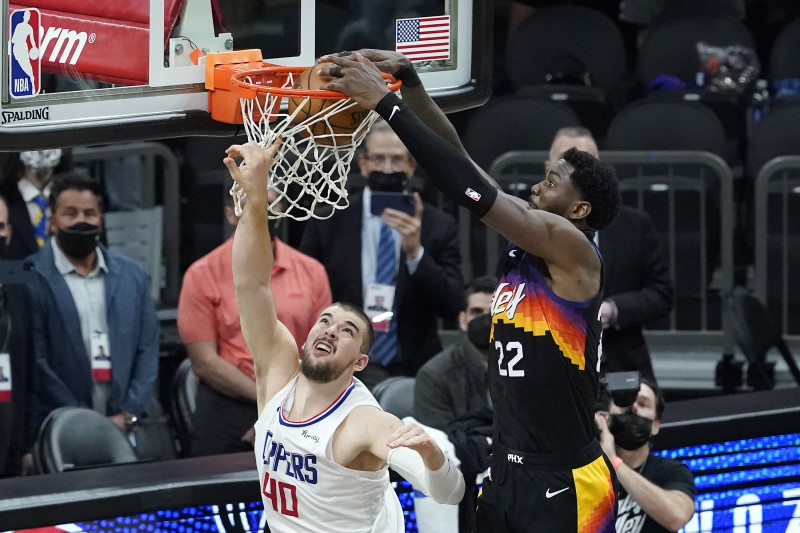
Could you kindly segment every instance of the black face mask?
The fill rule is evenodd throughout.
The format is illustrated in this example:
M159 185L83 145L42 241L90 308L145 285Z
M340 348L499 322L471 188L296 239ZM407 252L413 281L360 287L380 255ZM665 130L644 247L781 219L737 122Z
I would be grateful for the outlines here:
M615 444L626 450L635 450L640 448L649 442L651 435L653 421L649 419L642 417L632 412L627 412L622 414L610 414L610 420L609 429L615 439Z
M7 242L7 237L3 236L0 236L0 259L4 258L6 254L8 241Z
M65 255L74 258L83 258L88 256L96 247L100 237L100 227L86 222L79 222L67 228L59 229L55 237L59 246Z
M367 184L373 192L403 192L408 178L407 174L403 172L398 172L386 173L379 171L371 171L367 177Z
M468 324L467 331L467 335L471 343L480 349L485 350L489 348L490 344L491 321L491 317L489 313L486 313L471 320Z

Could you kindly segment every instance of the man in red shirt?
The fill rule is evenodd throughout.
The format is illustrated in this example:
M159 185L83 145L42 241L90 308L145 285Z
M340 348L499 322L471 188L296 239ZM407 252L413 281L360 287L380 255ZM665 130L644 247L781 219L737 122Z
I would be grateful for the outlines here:
M257 416L253 358L242 335L232 276L232 249L233 237L191 265L185 273L178 306L178 328L199 381L190 454L198 456L251 450L254 435L252 428ZM318 261L296 250L273 236L275 259L272 288L280 321L286 325L296 339L305 339L320 312L332 303L329 281L324 268ZM238 222L230 196L226 199L225 217L234 227Z

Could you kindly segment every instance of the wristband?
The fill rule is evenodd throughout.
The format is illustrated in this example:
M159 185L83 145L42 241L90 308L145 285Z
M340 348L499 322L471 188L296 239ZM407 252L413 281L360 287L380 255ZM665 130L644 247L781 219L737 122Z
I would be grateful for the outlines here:
M611 462L612 466L616 471L623 462L623 460L621 457L617 456Z
M395 73L394 77L402 82L403 86L411 88L421 86L421 81L413 65L409 64L409 65L402 68Z

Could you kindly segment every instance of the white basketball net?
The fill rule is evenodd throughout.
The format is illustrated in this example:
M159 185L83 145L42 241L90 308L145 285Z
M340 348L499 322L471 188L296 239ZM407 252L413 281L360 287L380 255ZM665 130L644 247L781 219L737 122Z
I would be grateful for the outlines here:
M309 218L324 219L329 217L338 209L345 209L349 204L346 180L355 151L379 116L372 110L353 133L335 133L328 121L328 117L358 104L348 98L339 100L324 108L321 112L306 119L299 120L309 108L311 97L292 97L297 106L292 115L281 109L285 96L267 93L265 98L240 98L244 126L249 141L254 141L264 148L271 145L278 137L282 137L282 142L272 164L268 186L279 196L268 205L271 218L289 217L300 222ZM234 200L237 217L241 215L241 202L246 196L243 190L234 182L230 192ZM294 83L294 76L290 73L282 88L291 88ZM272 208L282 203L284 211L277 211Z

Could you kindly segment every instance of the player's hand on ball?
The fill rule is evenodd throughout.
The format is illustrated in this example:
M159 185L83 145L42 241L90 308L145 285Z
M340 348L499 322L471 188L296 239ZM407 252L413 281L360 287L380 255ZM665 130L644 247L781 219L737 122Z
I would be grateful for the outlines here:
M407 447L418 452L422 458L427 468L431 470L438 470L444 463L444 456L436 443L419 424L409 423L401 426L396 429L387 442L389 448Z
M267 197L267 187L270 167L281 143L279 138L274 143L265 149L261 148L257 143L249 142L243 145L234 144L226 150L227 156L222 160L232 177L246 194L250 201L254 201L258 205L266 205ZM238 165L234 159L240 156L244 161Z
M367 109L374 109L383 97L390 91L380 72L376 66L359 53L354 53L354 59L337 56L326 56L328 64L336 65L319 69L319 76L330 76L334 78L319 89L342 92Z
M355 53L359 53L365 58L373 63L382 72L387 73L393 76L405 68L411 68L411 63L406 56L398 52L386 50L370 49L365 48L355 52L347 51L340 52L337 54L332 54L321 57L319 61L321 63L328 61L330 57L344 57L351 59L355 59Z

